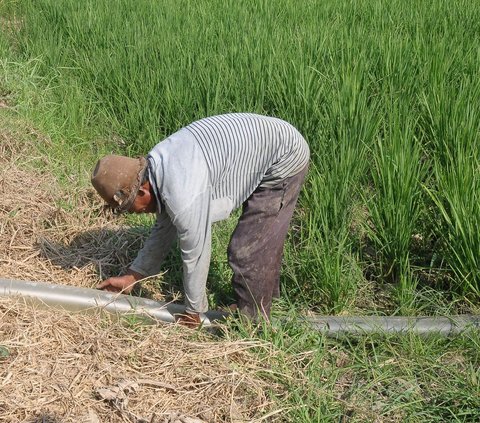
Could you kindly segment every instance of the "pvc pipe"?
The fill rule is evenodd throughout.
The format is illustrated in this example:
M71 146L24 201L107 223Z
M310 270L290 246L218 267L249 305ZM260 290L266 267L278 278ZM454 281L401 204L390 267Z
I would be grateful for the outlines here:
M307 319L308 323L315 329L332 336L336 336L356 334L389 333L401 333L412 332L421 335L425 335L433 333L445 336L454 335L470 330L480 330L480 316L468 315L458 315L456 316L413 317L399 316L324 316Z
M152 321L175 322L175 314L185 314L185 307L179 304L159 302L145 298L108 292L89 288L85 288L39 282L10 280L0 279L0 296L18 296L27 297L32 303L47 305L54 308L72 311L96 311L100 309L113 314L134 314ZM210 326L214 321L223 319L227 313L211 311L201 315L203 326Z
M114 314L135 314L152 321L175 322L174 315L185 313L185 307L179 304L159 302L139 297L112 293L100 290L39 282L21 281L0 279L0 296L19 296L28 297L32 302L72 311L94 311L101 309ZM365 316L358 317L350 316L321 316L305 318L305 322L314 329L324 333L328 336L336 336L356 334L387 333L399 333L412 332L422 335L433 333L446 336L460 333L471 329L480 330L480 316L468 315L458 315L460 316L442 317ZM211 326L214 322L225 319L228 313L216 311L209 311L201 316L203 326Z

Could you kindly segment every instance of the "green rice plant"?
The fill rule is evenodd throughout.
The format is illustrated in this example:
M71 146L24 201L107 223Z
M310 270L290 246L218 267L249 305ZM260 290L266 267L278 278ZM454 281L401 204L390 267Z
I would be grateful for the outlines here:
M410 249L412 241L422 209L422 184L427 170L422 155L421 145L414 134L415 128L415 122L407 112L393 105L386 115L383 131L383 137L377 139L376 145L371 149L372 165L370 170L372 185L372 195L363 195L369 214L369 220L366 228L370 240L374 243L381 279L401 284L396 291L399 295L398 299L401 307L406 306L405 299L409 298L407 303L411 302L411 297L416 284L410 268Z
M424 104L428 114L433 159L432 170L434 181L426 189L434 203L434 211L431 215L433 231L437 239L437 244L454 274L451 284L454 289L463 295L471 295L478 298L480 293L480 234L478 230L480 223L480 163L478 134L480 133L480 112L477 106L478 97L480 93L480 83L472 84L469 76L465 76L465 80L457 86L446 88L441 81L436 93L424 98Z
M480 235L478 229L480 225L480 163L477 151L464 151L455 158L451 157L451 162L445 166L436 161L434 169L436 178L437 188L428 190L438 210L437 219L437 236L441 239L448 264L452 269L456 277L453 282L454 288L464 295L473 295L478 298L480 294Z
M417 303L419 296L416 291L418 284L418 278L413 269L410 262L409 257L406 257L403 262L399 264L399 277L393 291L398 308L397 309L398 314L403 315L411 315L416 313L419 308Z
M367 165L366 158L367 147L375 137L379 122L376 105L368 99L361 61L358 66L351 72L347 67L338 82L339 86L334 90L338 93L335 100L328 105L324 105L324 115L329 117L325 123L319 149L313 152L312 165L308 182L304 192L303 201L308 207L306 223L300 244L303 252L299 252L302 265L298 271L302 274L305 281L316 281L307 287L311 303L325 304L329 311L338 312L346 308L355 298L356 285L360 279L350 236L353 209L356 193L356 188Z
M305 215L297 222L300 228L297 232L295 242L288 246L286 254L288 261L287 271L288 277L286 290L290 296L311 306L315 305L325 312L338 312L347 307L354 299L358 277L354 277L355 261L351 255L351 244L348 238L348 217L349 204L340 202L327 187L326 179L334 176L331 174L321 175L317 167L313 165L310 171L310 175L303 194L302 203L309 204L315 203L321 209L315 213L310 209L305 209ZM337 213L336 218L343 219L343 223L330 215L332 209Z

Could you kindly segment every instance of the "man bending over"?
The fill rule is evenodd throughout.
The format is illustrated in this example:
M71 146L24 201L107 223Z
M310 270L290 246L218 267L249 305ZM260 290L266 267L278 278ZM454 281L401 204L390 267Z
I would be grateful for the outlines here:
M148 239L125 275L106 279L97 288L129 293L136 281L158 272L174 240L178 238L183 264L183 283L185 294L186 315L182 317L183 323L200 324L199 313L207 312L206 282L210 263L211 247L211 226L213 222L226 219L234 209L242 205L242 213L228 246L228 259L233 272L232 284L240 313L255 318L260 314L268 319L273 297L279 297L279 277L284 244L289 225L309 162L309 148L301 134L290 124L277 118L245 113L234 113L205 118L190 124L156 145L144 159L110 155L99 160L92 175L92 184L104 200L118 212L145 213L156 213L157 220Z

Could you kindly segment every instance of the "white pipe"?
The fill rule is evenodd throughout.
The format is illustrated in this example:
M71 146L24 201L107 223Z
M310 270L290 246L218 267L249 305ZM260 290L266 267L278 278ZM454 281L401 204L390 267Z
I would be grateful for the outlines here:
M425 335L433 333L445 336L454 335L470 330L480 330L480 316L468 315L457 315L455 316L413 317L405 316L324 316L308 319L308 323L312 325L314 329L336 336L347 334L396 333L401 333L412 332L421 335Z
M107 292L94 289L77 287L39 282L10 280L0 279L0 296L22 296L37 304L44 304L54 308L59 308L71 311L93 311L101 309L113 314L134 314L154 321L175 322L175 315L185 313L185 307L181 305L172 303L163 303L140 297ZM225 313L210 311L201 315L203 325L208 326L214 321L225 317Z
M172 303L163 303L139 297L112 293L100 290L39 282L21 281L0 279L0 296L18 296L27 297L35 303L73 311L93 311L101 309L114 314L136 314L152 321L175 322L175 314L183 314L185 310L184 306ZM324 333L329 336L337 336L345 334L394 333L413 332L422 335L433 333L446 336L460 333L471 329L480 330L480 316L468 315L445 317L365 316L319 316L304 319L314 329ZM216 321L223 320L229 314L217 311L210 311L200 316L204 326L210 326Z

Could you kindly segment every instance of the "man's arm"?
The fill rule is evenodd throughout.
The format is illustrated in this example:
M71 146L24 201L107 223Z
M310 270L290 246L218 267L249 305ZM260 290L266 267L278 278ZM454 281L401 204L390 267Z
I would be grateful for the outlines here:
M157 216L157 220L142 248L138 253L136 258L130 266L130 270L138 273L144 275L144 277L154 275L160 272L161 266L170 249L172 244L176 237L176 229L167 213L164 211Z
M190 204L188 208L181 213L174 216L174 221L177 231L183 264L183 282L185 294L185 303L187 313L200 313L208 311L208 303L206 293L206 282L210 265L211 247L211 228L210 207L211 197L210 188L204 192L196 196Z
M157 216L157 220L149 236L145 242L143 247L139 252L136 258L125 275L121 276L108 278L97 286L97 289L103 289L113 292L121 292L126 294L130 293L136 282L148 276L159 273L161 265L169 251L172 243L176 236L176 229L172 223L167 213L164 212Z
M179 241L183 265L183 281L187 313L192 313L187 318L193 317L194 323L198 323L199 319L194 313L207 311L208 306L205 288L210 259L210 227L211 223L210 214L211 191L210 170L202 151L197 141L188 130L181 130L158 145L150 154L151 159L155 162L155 177L159 184L165 209L175 227Z

